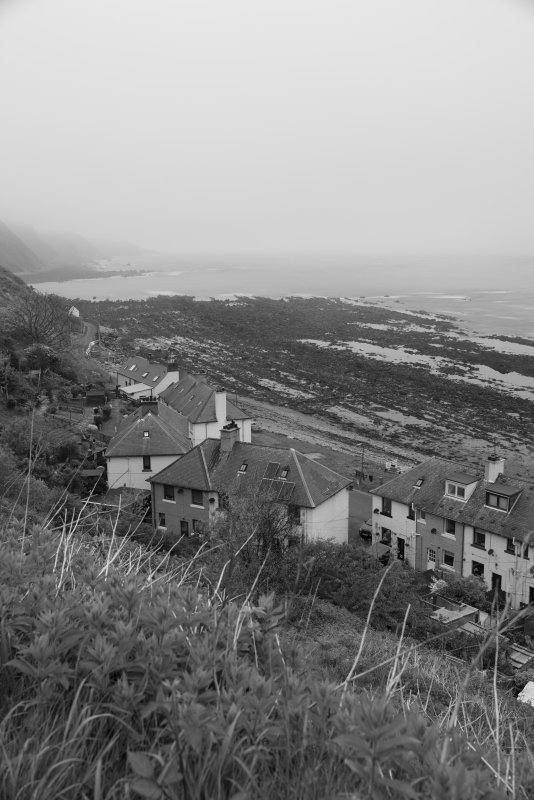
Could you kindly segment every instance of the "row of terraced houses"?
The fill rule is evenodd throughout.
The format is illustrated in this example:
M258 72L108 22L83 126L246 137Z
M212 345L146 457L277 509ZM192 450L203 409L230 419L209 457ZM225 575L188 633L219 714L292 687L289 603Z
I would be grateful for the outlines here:
M209 386L204 377L185 374L173 366L163 367L134 356L117 375L117 384L126 396L142 399L139 408L124 420L106 449L109 488L126 486L151 490L153 524L183 537L210 528L231 492L264 497L286 509L301 536L308 539L324 538L341 543L348 542L350 479L335 472L313 458L290 448L267 447L252 442L252 419L227 397L224 390ZM481 577L489 588L505 591L515 609L534 601L534 488L529 483L506 475L504 460L491 454L479 471L436 457L395 477L372 491L371 544L378 558L386 554L405 561L416 570Z

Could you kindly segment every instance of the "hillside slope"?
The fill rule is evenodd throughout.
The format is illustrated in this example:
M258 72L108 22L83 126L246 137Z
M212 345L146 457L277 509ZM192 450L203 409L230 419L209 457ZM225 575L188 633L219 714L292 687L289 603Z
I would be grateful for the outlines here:
M26 296L31 290L24 282L24 281L12 272L0 265L0 310L7 307L14 299Z
M0 265L14 273L36 273L47 268L47 265L43 263L24 241L18 236L4 223L0 220Z

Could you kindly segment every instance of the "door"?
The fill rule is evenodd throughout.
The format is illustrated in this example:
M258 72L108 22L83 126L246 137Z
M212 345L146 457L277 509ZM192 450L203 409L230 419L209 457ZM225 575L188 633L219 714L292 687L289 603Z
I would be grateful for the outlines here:
M189 536L189 522L186 520L181 520L180 523L180 532L181 536L185 537Z
M498 592L500 592L502 588L502 576L496 573L492 573L492 591L493 593Z
M433 548L427 548L427 565L426 570L434 570L436 566L436 550Z
M405 540L399 537L397 539L397 558L400 560L404 560L405 556Z

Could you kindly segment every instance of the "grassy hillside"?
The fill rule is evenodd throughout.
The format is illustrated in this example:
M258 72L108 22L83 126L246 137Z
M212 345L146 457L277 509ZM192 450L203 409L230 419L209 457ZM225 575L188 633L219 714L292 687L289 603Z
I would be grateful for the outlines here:
M284 615L269 596L232 602L204 586L195 559L181 560L159 556L128 540L99 535L96 529L84 531L73 517L57 528L41 525L25 531L22 523L4 521L0 550L0 579L3 620L1 650L0 795L7 800L58 798L225 798L414 798L503 798L512 790L515 797L528 797L529 770L525 739L516 735L511 751L508 721L487 691L463 696L461 709L454 701L459 695L451 675L449 713L435 715L425 692L408 691L403 677L411 665L404 645L380 649L391 658L374 672L374 680L362 682L363 667L377 657L376 638L369 633L362 658L355 660L361 626L346 636L346 650L352 650L351 679L342 669L341 678L317 658L308 630L318 623L313 618L298 635L284 627ZM330 611L330 639L339 622ZM326 615L323 605L314 616Z

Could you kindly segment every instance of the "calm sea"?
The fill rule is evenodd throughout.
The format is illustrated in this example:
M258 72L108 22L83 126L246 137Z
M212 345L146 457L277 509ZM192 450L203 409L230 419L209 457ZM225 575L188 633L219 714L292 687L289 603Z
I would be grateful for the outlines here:
M454 316L468 330L489 334L506 334L534 338L534 259L468 259L440 258L410 259L350 258L341 256L303 257L197 257L150 255L98 262L99 276L95 278L35 284L40 291L56 293L70 298L127 300L177 294L190 295L202 299L240 295L279 297L293 295L343 297L365 297L374 302L400 310L404 308ZM141 275L108 276L110 270L139 270Z

